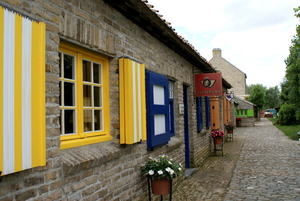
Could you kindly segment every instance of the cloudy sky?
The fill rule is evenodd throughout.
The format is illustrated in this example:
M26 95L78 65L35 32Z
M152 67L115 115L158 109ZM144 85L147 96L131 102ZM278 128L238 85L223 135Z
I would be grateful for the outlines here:
M256 84L261 84L267 87L279 86L285 74L285 65L284 60L289 56L289 48L292 39L296 32L296 26L300 22L294 15L293 8L300 6L299 0L200 0L148 0L149 4L153 5L156 10L168 21L178 34L182 36L198 50L202 56L209 61L212 57L212 50L215 48L221 48L222 52L222 57L241 70L247 75L247 85Z

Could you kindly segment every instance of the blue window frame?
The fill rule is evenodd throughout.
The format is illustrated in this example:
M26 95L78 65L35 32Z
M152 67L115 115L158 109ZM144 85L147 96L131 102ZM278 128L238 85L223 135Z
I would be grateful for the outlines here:
M147 110L147 149L152 150L157 147L167 144L170 139L169 102L169 91L168 87L169 81L165 76L158 74L148 70L146 70L146 88Z
M203 128L203 113L202 108L203 110L202 105L202 98L200 97L196 97L196 103L197 119L197 132L200 132Z
M205 99L205 111L206 115L205 113L206 117L206 128L209 128L210 126L210 97L206 96Z

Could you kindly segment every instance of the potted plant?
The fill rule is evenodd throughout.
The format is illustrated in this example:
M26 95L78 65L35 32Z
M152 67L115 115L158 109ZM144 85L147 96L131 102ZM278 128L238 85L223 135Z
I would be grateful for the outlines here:
M216 130L212 130L211 133L211 135L214 140L214 144L217 145L222 144L223 140L223 138L225 135L226 134L222 131L217 129Z
M241 122L242 118L238 117L236 119L236 123L239 128L241 126Z
M147 161L141 168L141 172L147 176L151 181L152 193L159 195L165 195L170 193L171 183L171 179L175 178L181 174L183 170L182 166L180 163L176 163L166 155L161 155L156 158L149 157Z
M235 129L235 125L233 124L227 123L226 125L225 123L225 128L227 131L227 133L233 133L233 129Z

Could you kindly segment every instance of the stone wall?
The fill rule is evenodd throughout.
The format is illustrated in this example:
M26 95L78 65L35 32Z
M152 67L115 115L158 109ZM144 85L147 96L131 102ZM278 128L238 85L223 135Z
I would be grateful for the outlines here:
M246 94L246 77L245 73L244 73L232 64L222 57L221 53L221 49L217 48L216 47L213 51L213 58L209 61L216 69L221 71L223 78L227 81L232 85L232 88L228 91L231 91L237 96Z
M196 126L193 78L194 67L188 61L181 57L128 19L102 1L58 0L3 0L1 4L40 21L46 23L46 139L47 165L3 176L0 185L0 201L33 199L35 200L147 200L147 182L146 177L141 175L140 166L146 161L149 156L153 157L163 154L167 154L177 162L184 164L184 116L178 113L178 105L183 103L183 85L188 85L190 143L191 149L191 165L195 167L200 164L209 153L210 136L208 131L204 130L200 133L196 133ZM59 59L58 55L59 43L63 40L103 55L109 60L110 82L110 92L111 134L114 140L70 149L60 150L59 97ZM176 134L168 144L153 151L147 151L145 143L130 145L120 145L118 137L119 133L119 109L118 60L119 56L128 56L144 63L146 68L174 79L175 83L175 94L174 103L176 124L175 129ZM174 181L174 187L183 179L183 176Z

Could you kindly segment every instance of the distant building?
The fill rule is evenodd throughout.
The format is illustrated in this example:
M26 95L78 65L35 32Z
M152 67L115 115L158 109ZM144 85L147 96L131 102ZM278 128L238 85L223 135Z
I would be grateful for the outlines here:
M245 73L222 57L220 48L214 48L213 51L213 58L209 61L215 69L220 71L222 74L223 78L229 82L232 85L231 92L233 92L235 96L241 97L243 98L247 96L246 91L246 79L247 77Z

